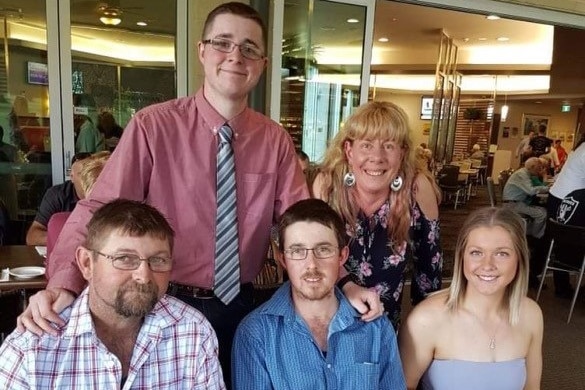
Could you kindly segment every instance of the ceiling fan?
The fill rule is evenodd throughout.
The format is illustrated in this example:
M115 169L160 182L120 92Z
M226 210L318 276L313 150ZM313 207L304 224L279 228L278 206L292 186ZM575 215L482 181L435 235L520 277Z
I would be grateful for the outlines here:
M136 2L130 1L123 2L119 0L111 0L107 2L92 0L74 0L72 3L72 13L82 16L83 15L90 18L96 17L103 25L112 26L116 26L122 23L122 18L124 14L130 14L139 15L133 10L141 10L145 7L139 6L131 6L128 4L136 4ZM122 5L124 3L127 5Z

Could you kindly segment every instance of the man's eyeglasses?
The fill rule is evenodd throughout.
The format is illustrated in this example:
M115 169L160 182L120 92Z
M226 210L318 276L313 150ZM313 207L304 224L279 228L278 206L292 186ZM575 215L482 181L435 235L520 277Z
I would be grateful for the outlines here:
M121 270L135 270L139 268L142 261L146 261L153 272L167 272L171 270L173 261L169 258L155 256L147 258L141 258L140 256L132 254L127 254L111 255L105 254L96 250L92 250L93 252L110 260L114 268Z
M312 251L315 258L322 259L326 259L335 256L337 253L338 247L330 245L320 245L313 248L299 248L285 249L283 252L285 258L292 260L302 260L306 259L309 251Z
M264 56L260 49L257 47L248 43L238 44L230 40L222 38L216 38L212 39L207 39L202 41L203 44L210 44L214 50L226 53L232 53L236 46L238 47L242 56L248 59L253 60L258 60L263 58Z

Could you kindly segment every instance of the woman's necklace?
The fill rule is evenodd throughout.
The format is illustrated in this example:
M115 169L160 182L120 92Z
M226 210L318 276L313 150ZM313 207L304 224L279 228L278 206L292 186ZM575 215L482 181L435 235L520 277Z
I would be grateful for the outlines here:
M468 310L468 311L477 322L481 328L484 333L486 333L490 340L488 345L489 349L494 350L496 347L496 336L499 330L502 323L502 319L499 315L498 318L498 322L496 325L495 329L492 334L488 330L487 331L485 326L478 316L470 310Z

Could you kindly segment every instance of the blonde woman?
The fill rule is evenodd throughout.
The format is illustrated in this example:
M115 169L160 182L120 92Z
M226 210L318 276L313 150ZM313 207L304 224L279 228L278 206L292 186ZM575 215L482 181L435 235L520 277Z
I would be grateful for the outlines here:
M420 302L427 293L440 289L442 256L439 244L439 232L437 199L428 181L416 179L407 116L401 108L389 102L371 102L359 108L348 118L343 128L331 142L313 185L314 196L328 202L343 218L350 241L350 254L345 266L349 276L341 279L340 283L349 280L378 292L390 320L397 330L400 322L400 307L407 265L413 261L414 275L411 295L414 303Z
M483 208L472 213L463 224L456 246L453 281L450 288L432 295L415 308L408 317L399 335L399 347L408 389L416 389L419 384L422 390L437 390L483 389L539 390L542 367L542 352L543 322L541 310L535 302L526 296L528 282L529 252L524 232L523 222L517 214L506 208Z

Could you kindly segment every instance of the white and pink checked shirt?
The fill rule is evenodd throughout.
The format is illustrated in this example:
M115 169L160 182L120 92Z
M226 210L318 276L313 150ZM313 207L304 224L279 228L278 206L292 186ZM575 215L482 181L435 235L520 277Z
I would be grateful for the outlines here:
M152 312L146 316L136 342L127 377L122 387L122 366L117 357L108 351L104 344L97 338L89 310L87 288L71 306L60 315L68 322L57 337L46 334L39 337L28 331L24 333L13 332L0 347L0 389L18 390L23 389L125 389L225 389L217 356L218 349L216 335L210 324L201 313L173 297L165 296L156 304Z

